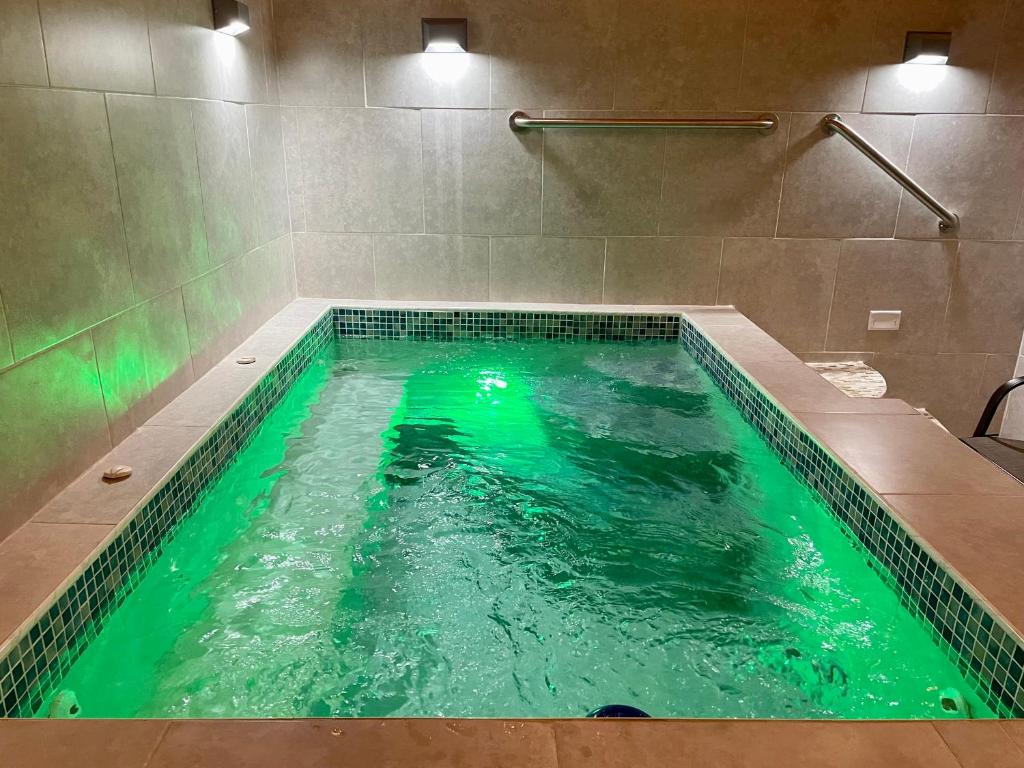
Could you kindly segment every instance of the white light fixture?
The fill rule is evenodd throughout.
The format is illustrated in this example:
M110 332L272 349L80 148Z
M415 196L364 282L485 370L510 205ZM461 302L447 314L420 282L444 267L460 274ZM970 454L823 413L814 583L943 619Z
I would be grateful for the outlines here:
M422 18L423 52L428 53L463 53L468 52L468 41L467 20L463 18Z
M951 32L917 32L911 31L906 34L903 62L913 64L942 65L947 64L951 43Z
M232 36L238 36L250 29L250 17L248 5L238 0L213 0L213 8L214 30Z

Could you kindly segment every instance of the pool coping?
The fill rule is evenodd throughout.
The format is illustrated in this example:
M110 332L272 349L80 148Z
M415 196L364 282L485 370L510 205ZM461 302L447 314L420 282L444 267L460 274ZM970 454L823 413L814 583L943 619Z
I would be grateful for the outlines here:
M1024 487L901 401L848 398L732 307L535 304L371 301L298 299L272 318L231 354L48 503L27 523L0 544L0 587L8 597L0 609L1 659L109 542L116 538L146 501L332 307L384 310L672 315L685 317L736 367L881 501L911 535L972 591L1019 639L1024 622L1024 599L1012 590L1024 568L1013 556L1024 536ZM98 478L104 466L131 463L136 473L122 484L106 485ZM914 467L903 473L892 471L916 452L936 467ZM252 354L255 364L240 367L235 359Z

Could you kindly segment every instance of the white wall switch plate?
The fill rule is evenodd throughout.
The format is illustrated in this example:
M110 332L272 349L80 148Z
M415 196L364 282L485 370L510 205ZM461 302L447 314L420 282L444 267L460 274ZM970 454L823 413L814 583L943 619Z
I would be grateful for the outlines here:
M895 331L899 330L901 321L901 310L869 310L868 331Z

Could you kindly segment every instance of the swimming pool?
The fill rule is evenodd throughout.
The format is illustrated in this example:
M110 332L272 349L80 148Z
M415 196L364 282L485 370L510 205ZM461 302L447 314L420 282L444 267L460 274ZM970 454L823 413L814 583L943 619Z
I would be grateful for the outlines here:
M532 340L437 342L340 338L319 352L189 516L51 692L73 691L85 717L575 716L607 703L632 704L657 716L897 718L941 716L940 691L954 687L978 716L992 716L924 626L912 617L818 497L795 477L683 347L662 341L593 344ZM36 712L50 711L49 695Z

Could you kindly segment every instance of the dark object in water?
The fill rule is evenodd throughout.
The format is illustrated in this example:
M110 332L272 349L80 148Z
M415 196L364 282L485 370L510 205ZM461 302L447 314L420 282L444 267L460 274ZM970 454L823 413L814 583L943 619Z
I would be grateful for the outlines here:
M651 716L640 709L627 705L610 704L600 707L587 714L587 718L648 718Z

